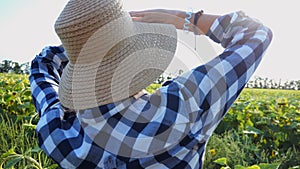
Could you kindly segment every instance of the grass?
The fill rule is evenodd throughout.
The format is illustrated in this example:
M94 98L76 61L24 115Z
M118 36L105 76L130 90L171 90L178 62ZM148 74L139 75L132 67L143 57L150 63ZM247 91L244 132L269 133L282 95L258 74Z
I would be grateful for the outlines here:
M41 166L55 166L53 161L46 156L38 147L38 143L37 142L35 129L31 127L26 127L26 121L22 120L16 121L9 117L5 115L0 114L0 126L1 130L0 139L0 152L1 156L0 161L0 168L4 167L5 168L13 168L13 167L22 169L29 168L44 168Z
M205 156L204 169L218 169L222 167L213 161L222 158L226 158L228 166L233 169L235 166L240 165L246 167L261 164L269 164L269 166L273 165L275 166L279 166L279 169L286 169L294 167L296 168L300 168L300 150L294 147L290 147L283 158L276 158L270 162L269 157L273 155L264 150L261 150L259 146L252 142L252 138L247 135L241 134L234 130L230 130L225 132L221 134L213 134L208 143ZM277 167L271 168L271 167L267 169L277 169Z
M236 165L251 166L262 163L280 164L279 169L300 168L300 91L263 89L245 89L240 96L235 102L209 141L207 148L205 166L204 168L220 168L221 166L213 161L222 158L227 159L227 163L230 168L235 168ZM277 168L275 164L273 167Z

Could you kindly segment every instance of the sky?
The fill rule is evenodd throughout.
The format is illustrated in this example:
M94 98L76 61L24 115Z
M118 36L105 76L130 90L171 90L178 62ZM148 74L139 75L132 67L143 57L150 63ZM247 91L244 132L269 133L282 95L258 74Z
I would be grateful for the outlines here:
M298 2L295 0L281 1L283 0L272 1L250 0L228 0L224 1L216 0L156 0L123 0L124 7L127 11L160 8L186 10L192 9L196 11L203 9L205 13L216 14L225 14L236 11L242 10L249 16L257 19L273 30L273 40L254 76L266 77L277 80L300 80L300 73L299 66L300 62L299 49L299 41L300 37L299 33L300 27L298 15ZM68 0L0 0L0 61L6 59L22 63L30 61L40 52L43 47L50 45L59 45L60 41L54 30L54 23L67 1ZM185 62L186 68L203 63L212 58L222 51L221 47L213 43L204 36L197 39L197 53L191 49L195 46L193 35L179 33L180 41L176 55L178 59ZM187 54L193 56L186 59Z

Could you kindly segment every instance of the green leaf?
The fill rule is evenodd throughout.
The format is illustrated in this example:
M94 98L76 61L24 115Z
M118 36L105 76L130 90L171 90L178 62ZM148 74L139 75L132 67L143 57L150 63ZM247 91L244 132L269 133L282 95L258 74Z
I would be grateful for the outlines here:
M232 169L228 166L224 166L226 167L221 167L221 169Z
M262 163L260 164L259 165L261 169L278 169L280 165L280 164L277 163L271 164Z
M257 165L252 165L254 166L246 167L246 169L262 169Z
M15 153L14 148L12 148L6 152L0 156L2 157L0 158L5 158L11 156L12 155L16 155L16 151Z
M27 97L31 96L31 92L32 91L28 90L24 92L23 95L24 96L29 96Z
M35 148L30 149L25 152L26 156L28 153L38 153L42 150L38 147L33 147Z
M244 169L246 168L240 165L236 165L235 164L234 169Z
M248 134L262 134L264 133L260 130L256 128L251 126L247 126L246 129L248 130L244 130L243 133Z
M252 119L248 119L246 123L247 126L252 126L250 127L254 126L254 123L250 120Z
M35 148L31 149L31 152L37 153L43 150L40 149L42 148L37 147L33 147Z
M227 160L224 156L223 158L220 158L214 161L216 163L223 166L227 166Z
M53 164L50 166L46 168L48 169L54 169L58 168L58 164Z
M7 161L7 163L4 168L5 169L10 169L11 168L16 164L24 158L20 156L17 157L13 158L12 159Z

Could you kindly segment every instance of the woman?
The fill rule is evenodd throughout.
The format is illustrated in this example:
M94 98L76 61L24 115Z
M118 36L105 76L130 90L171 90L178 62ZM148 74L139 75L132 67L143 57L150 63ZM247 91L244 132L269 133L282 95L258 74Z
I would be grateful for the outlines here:
M71 0L67 5L56 23L56 30L64 46L54 47L46 47L32 62L30 79L33 101L40 116L40 120L37 126L39 145L49 156L63 168L179 168L202 168L206 145L213 132L258 66L264 53L271 42L272 34L268 28L247 16L242 12L235 12L221 16L205 14L201 11L194 13L188 13L181 11L163 9L134 12L129 13L136 23L131 23L128 19L128 13L122 11L118 1L103 1L99 0L89 3L85 1ZM174 31L174 26L178 29L182 29L207 36L214 41L220 44L225 48L224 52L207 63L190 70L165 84L153 94L140 93L135 95L141 88L134 87L141 84L131 85L131 83L149 78L144 87L152 80L150 76L158 78L158 73L152 68L157 65L146 67L143 60L138 61L139 57L146 56L158 64L156 60L166 56L170 59L174 53L176 42ZM106 83L97 87L97 83L102 83L104 78L103 74L111 75L111 81L116 80L120 83L112 83L105 92L79 92L69 89L74 87L79 90L89 91L91 87L87 87L81 84L90 85L91 81L85 78L94 71L96 75L92 87L106 89ZM118 78L114 78L128 69L136 70L135 66L128 67L123 61L135 54L137 55L127 63L135 62L136 66L144 65L142 75L146 72L149 76L139 76L135 79L136 71L126 79L122 77L128 75L130 70L121 76L122 82ZM85 36L76 36L72 34L87 33L82 27L87 24L86 29L89 29L100 22L90 43L88 38L82 44L81 48L75 48ZM97 47L109 52L98 60L91 50L96 49L91 47L85 50L88 43L96 46L98 42L106 45L111 42L112 48ZM128 87L130 91L127 97L121 93L114 95L112 86L124 85L126 80L130 83ZM95 71L87 65L95 63L103 66ZM116 65L111 63L121 57L125 58ZM117 34L124 37L114 44L110 41L120 38ZM102 62L105 57L113 58L111 62ZM106 73L113 68L122 70L111 73ZM128 31L128 36L123 36L121 30ZM137 28L142 32L137 33L131 28ZM87 101L89 97L93 98L97 102ZM81 55L85 55L84 59L77 59ZM127 66L126 69L121 69L120 66ZM91 55L94 60L87 60ZM68 37L79 38L74 40ZM82 61L81 65L75 65ZM130 43L139 41L141 43ZM84 74L85 69L89 70ZM82 74L79 78L74 78ZM111 23L107 26L102 26Z

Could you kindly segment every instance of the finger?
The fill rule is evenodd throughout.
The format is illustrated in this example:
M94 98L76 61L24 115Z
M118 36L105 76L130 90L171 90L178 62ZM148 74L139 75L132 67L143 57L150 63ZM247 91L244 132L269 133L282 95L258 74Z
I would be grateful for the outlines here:
M136 11L129 11L129 14L133 17L143 17L148 14L153 13L162 13L162 10L156 9L148 9L150 10Z
M132 17L133 22L134 21L141 22L142 20L142 18L140 17Z
M139 11L130 11L129 13L131 17L144 17L145 16L145 12Z

